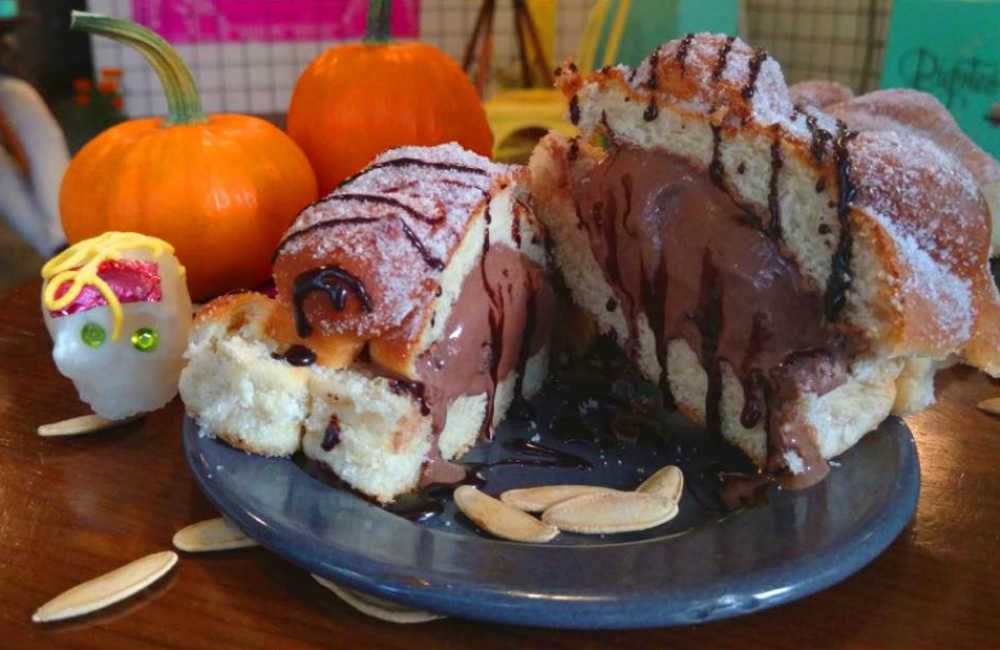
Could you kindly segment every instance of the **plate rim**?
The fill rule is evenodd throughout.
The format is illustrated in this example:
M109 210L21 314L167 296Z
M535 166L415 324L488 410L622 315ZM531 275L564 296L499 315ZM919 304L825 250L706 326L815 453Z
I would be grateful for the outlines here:
M914 516L918 500L921 474L916 444L911 431L899 417L893 428L903 432L894 443L901 453L897 455L895 479L886 502L892 505L871 518L840 546L820 550L808 560L809 573L802 573L806 562L799 557L785 564L765 568L727 582L724 589L699 588L683 610L671 608L676 595L666 591L656 594L637 593L630 598L621 594L561 599L551 594L529 593L518 594L466 584L444 588L431 588L389 578L378 567L394 570L383 562L346 551L332 553L340 561L324 561L308 551L308 545L291 542L273 526L269 526L234 501L231 495L220 495L198 458L200 446L208 442L243 454L200 432L200 425L187 415L183 416L183 452L201 492L225 516L265 548L304 569L348 587L418 609L484 622L553 628L586 629L618 629L660 627L699 624L760 611L809 596L845 580L871 562L891 544ZM781 574L799 572L793 585L758 591L760 585L782 583ZM251 457L256 461L293 463L290 459ZM754 591L755 596L740 598L726 592ZM661 538L626 543L631 544L657 543ZM302 471L301 480L317 480ZM494 543L520 545L516 543L488 540ZM452 536L456 534L441 530L435 532Z

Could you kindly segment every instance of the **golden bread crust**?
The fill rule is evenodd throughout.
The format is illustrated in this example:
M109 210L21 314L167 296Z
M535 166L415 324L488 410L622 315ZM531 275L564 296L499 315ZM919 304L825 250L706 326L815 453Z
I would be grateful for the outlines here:
M352 362L364 345L364 341L349 334L334 335L307 341L297 336L289 314L277 301L257 292L247 292L220 296L205 305L195 315L195 325L211 322L225 323L229 333L248 327L254 340L271 340L278 350L284 350L293 345L307 345L316 355L318 364L331 368L345 368Z
M849 87L834 81L817 79L804 81L788 87L790 97L794 105L804 107L809 106L822 109L835 104L851 100L855 95Z

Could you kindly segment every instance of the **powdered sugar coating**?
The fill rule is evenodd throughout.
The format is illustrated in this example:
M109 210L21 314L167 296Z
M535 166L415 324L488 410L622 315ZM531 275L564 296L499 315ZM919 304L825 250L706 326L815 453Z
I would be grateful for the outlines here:
M318 297L307 303L310 320L321 334L351 334L366 338L376 337L408 323L408 317L433 296L439 275L463 236L472 217L484 207L492 191L510 182L523 168L494 163L453 143L429 147L402 147L382 153L365 170L341 184L331 194L303 210L285 236L275 263L275 275L281 301L291 303L294 278L303 271L324 266L335 266L360 278L371 300L371 311L365 311L359 301L350 299L342 312L333 311Z
M634 73L629 76L630 84L634 90L664 89L690 108L707 113L720 108L739 118L750 116L763 125L788 124L793 108L783 74L777 62L763 51L753 48L739 38L733 39L724 58L724 64L719 68L728 37L722 34L700 33L684 39L676 39L661 46L639 64Z
M925 137L933 141L939 146L957 156L981 186L1000 183L1000 164L966 136L945 106L931 94L909 89L888 89L871 92L848 101L830 106L826 110L836 117L845 121L850 128L857 130L888 130L901 131Z
M926 314L934 321L928 330L942 342L960 343L968 338L974 320L972 294L969 278L982 274L985 268L989 230L984 203L974 178L954 157L926 139L911 133L889 130L862 132L850 144L857 190L854 205L873 217L892 239L902 264L908 269L901 279L903 293L927 304Z

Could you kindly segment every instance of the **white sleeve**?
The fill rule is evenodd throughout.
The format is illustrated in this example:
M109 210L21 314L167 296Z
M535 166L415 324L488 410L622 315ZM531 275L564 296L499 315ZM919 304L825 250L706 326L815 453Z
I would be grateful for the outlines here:
M69 161L68 149L61 129L37 91L24 80L0 75L0 109L20 141L28 159L29 179L21 179L21 192L27 191L30 195L30 202L19 196L4 196L9 191L13 191L18 184L12 175L21 176L7 155L0 159L0 181L4 185L0 195L0 213L42 256L49 257L65 240L58 208L61 182ZM35 207L30 213L26 207L29 203Z

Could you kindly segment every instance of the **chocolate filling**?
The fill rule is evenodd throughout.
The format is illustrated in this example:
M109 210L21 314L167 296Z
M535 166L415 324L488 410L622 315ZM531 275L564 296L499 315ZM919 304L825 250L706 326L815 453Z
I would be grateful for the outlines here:
M463 480L466 470L442 459L437 444L437 438L443 430L449 407L461 396L487 394L487 407L482 426L482 438L490 437L496 388L516 366L519 373L514 398L521 398L523 378L528 360L542 349L548 339L556 303L555 293L543 269L517 250L505 244L489 244L487 228L479 268L468 273L452 306L441 337L415 360L417 379L402 378L369 361L361 362L372 374L390 377L394 392L410 395L419 402L422 414L431 416L434 442L423 469L421 483L451 483ZM336 266L324 266L297 275L293 289L295 320L300 336L308 337L314 331L302 308L306 297L314 292L325 293L335 310L343 310L352 293L367 311L373 307L363 281ZM315 354L308 348L297 344L284 353L273 355L295 365L309 365L315 361ZM339 440L339 423L332 423L322 444L328 452Z
M430 411L435 439L444 428L448 410L452 403L461 396L487 394L487 409L482 426L483 437L489 437L496 387L514 369L523 377L527 361L542 348L547 340L555 307L555 295L550 283L540 267L518 251L504 244L493 244L484 251L484 261L466 277L448 316L440 338L429 346L415 361L416 372L423 387L423 398ZM435 441L432 454L424 469L423 482L447 482L460 473L439 458ZM520 392L521 380L515 388Z
M654 332L659 360L665 371L667 342L679 339L686 341L707 371L706 426L716 433L721 428L722 361L728 364L743 386L745 401L740 421L748 429L764 421L768 434L768 455L765 471L781 475L788 486L803 487L819 480L829 471L816 443L816 434L808 423L797 420L789 407L804 392L824 393L843 383L850 351L840 327L826 318L823 293L810 285L793 262L782 253L775 200L760 210L737 203L723 188L721 164L708 172L675 155L617 145L586 177L576 178L572 189L581 223L587 232L593 252L624 313L629 330L624 350L634 359L637 353L639 316L645 313ZM788 472L787 452L795 452L804 464L794 476Z

